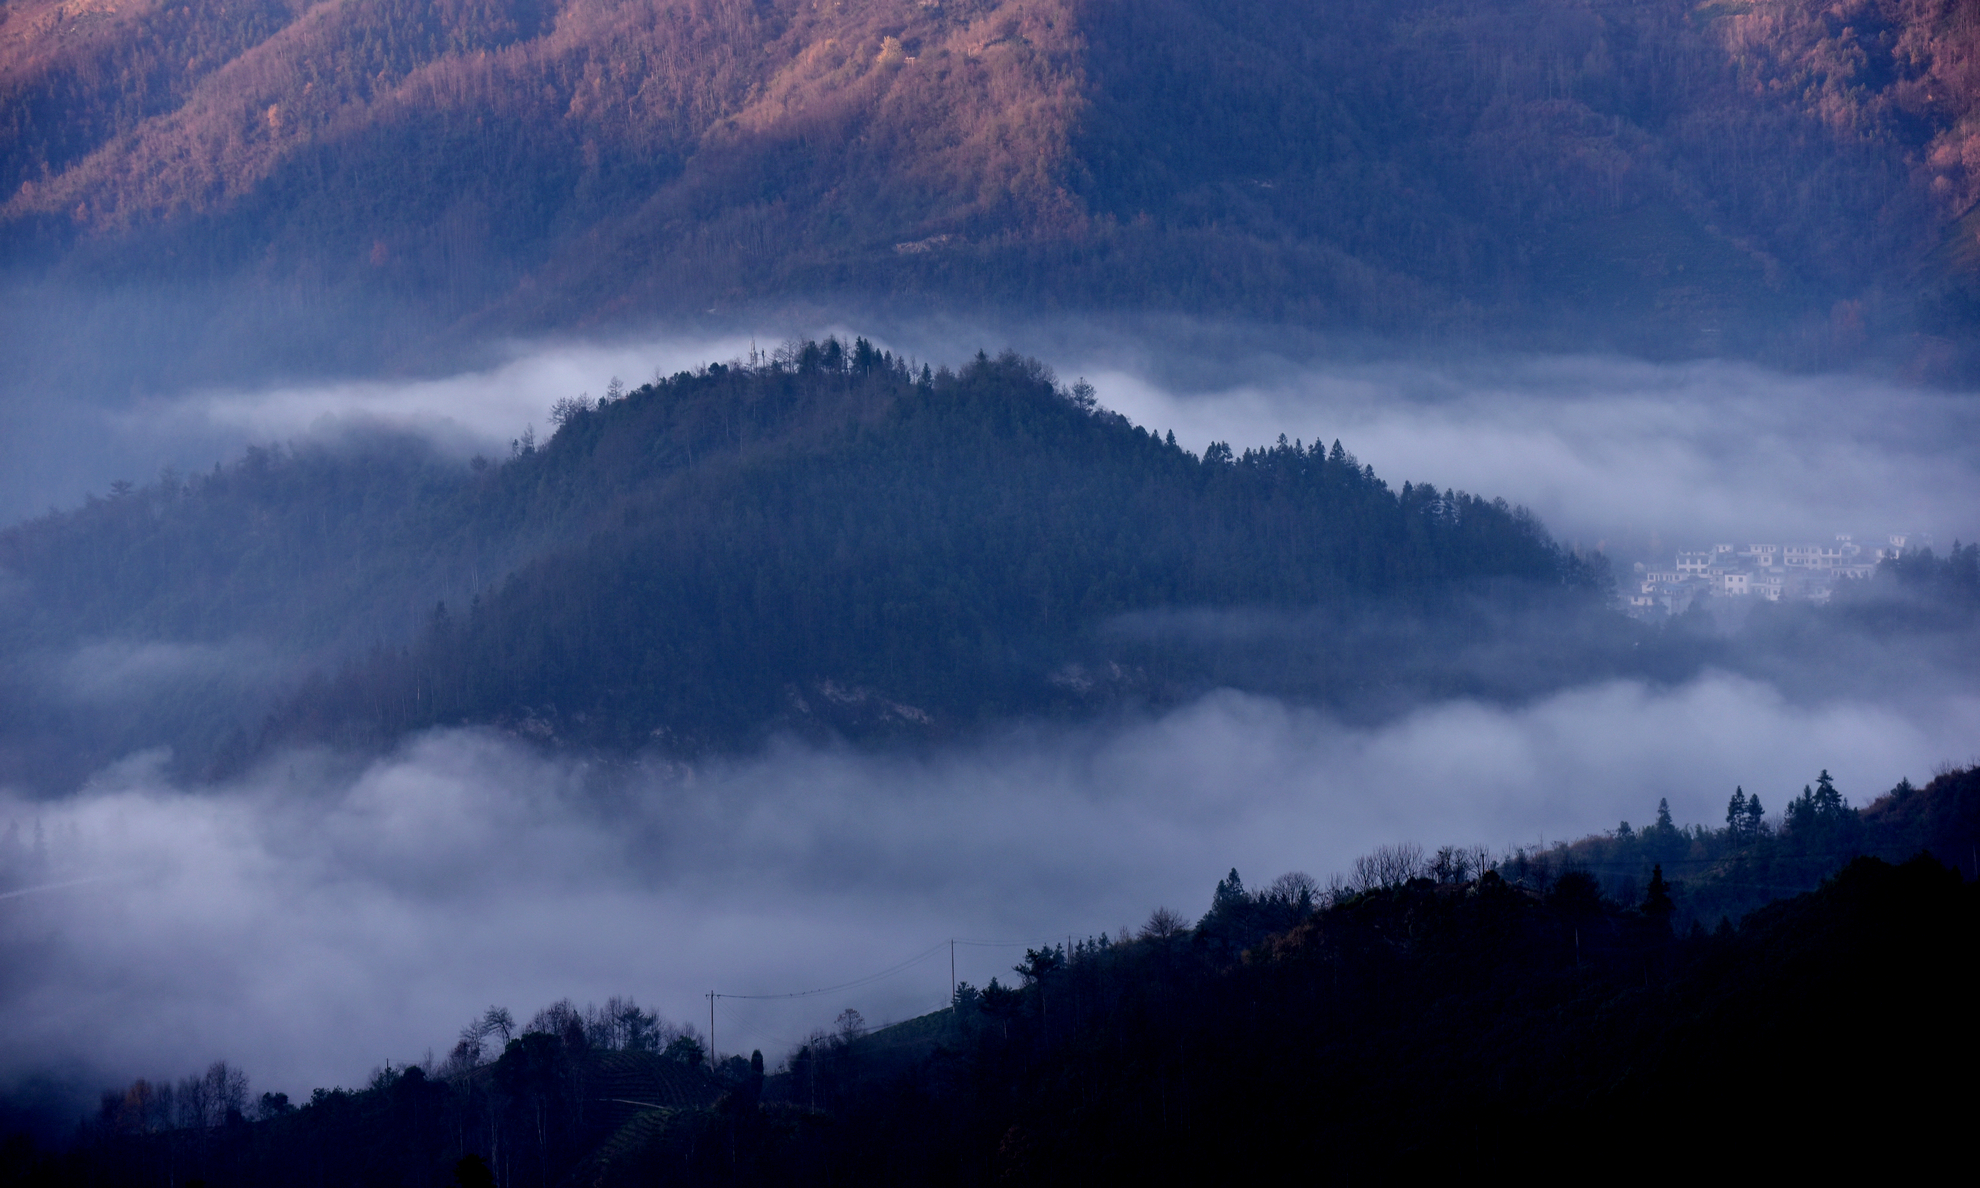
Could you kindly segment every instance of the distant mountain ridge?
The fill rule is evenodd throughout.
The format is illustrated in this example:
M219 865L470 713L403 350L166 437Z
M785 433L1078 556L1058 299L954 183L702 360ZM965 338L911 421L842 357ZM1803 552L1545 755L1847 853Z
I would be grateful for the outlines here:
M1538 326L1702 352L1767 342L1805 362L1852 360L1868 339L1909 333L1956 342L1980 322L1976 265L1957 228L1980 194L1980 17L1952 0L1757 0L1696 5L1678 0L1356 0L1319 6L1284 0L875 0L862 4L789 0L193 0L25 0L0 19L0 225L11 261L86 276L237 274L346 294L411 297L461 326L538 329L835 295L918 303L1214 311L1407 333Z

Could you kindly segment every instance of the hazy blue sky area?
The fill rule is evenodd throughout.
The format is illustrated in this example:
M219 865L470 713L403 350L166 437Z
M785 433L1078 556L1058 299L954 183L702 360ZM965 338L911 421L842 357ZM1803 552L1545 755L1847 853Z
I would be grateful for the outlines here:
M0 801L0 821L45 838L51 886L0 900L0 940L38 959L0 974L0 1005L10 1021L0 1073L65 1065L105 1079L180 1075L222 1057L291 1096L446 1049L461 1024L493 1002L526 1016L554 999L630 995L669 1018L708 1027L706 991L766 995L849 981L919 957L899 973L845 991L789 1000L722 1000L717 1046L776 1058L848 1006L877 1021L922 1013L946 1000L950 939L1037 944L1139 925L1158 904L1197 916L1228 867L1259 883L1296 868L1323 879L1374 846L1400 841L1515 846L1649 821L1664 796L1680 821L1717 822L1736 783L1776 810L1825 767L1854 803L1980 755L1980 680L1915 696L1796 690L1712 673L1676 688L1622 682L1574 689L1519 707L1443 702L1365 729L1263 698L1217 693L1163 716L1079 727L1022 727L946 749L880 755L789 744L723 763L600 769L538 754L494 733L443 730L362 765L321 753L285 754L219 788L176 785L136 755L59 801ZM1623 563L1688 544L1930 531L1942 545L1980 535L1980 403L1871 377L1782 375L1747 365L1559 357L1423 362L1359 352L1344 361L1234 335L1222 356L1064 325L1028 341L1009 331L908 326L880 340L937 364L1012 345L1096 386L1101 402L1190 446L1336 438L1393 484L1423 480L1528 504L1563 540L1605 545ZM7 384L13 424L0 447L0 522L72 502L117 478L146 481L163 465L210 467L252 442L294 439L380 420L429 434L456 454L502 453L527 424L544 433L551 400L747 352L747 330L609 344L515 344L463 375L398 380L202 383L132 395ZM958 974L977 983L1009 970L1020 948L959 947ZM754 343L838 329L759 328Z

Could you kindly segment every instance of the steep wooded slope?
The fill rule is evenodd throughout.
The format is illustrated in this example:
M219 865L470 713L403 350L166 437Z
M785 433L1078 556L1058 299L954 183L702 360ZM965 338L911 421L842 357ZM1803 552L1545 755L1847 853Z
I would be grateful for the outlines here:
M0 531L0 782L62 788L127 754L165 745L193 772L302 739L387 747L408 731L468 722L606 750L748 748L769 734L945 737L1031 716L1073 717L1176 706L1216 688L1244 689L1375 721L1439 697L1510 701L1613 676L1680 682L1708 669L1743 672L1800 699L1966 689L1980 633L1980 546L1891 563L1826 606L1761 604L1728 636L1702 608L1656 628L1624 619L1609 603L1604 559L1563 551L1531 517L1498 501L1412 481L1392 488L1335 441L1189 452L1094 405L1084 387L1061 388L1035 360L980 356L957 372L910 368L900 357L827 339L751 364L714 364L593 403L560 401L547 441L519 440L506 460L460 465L404 440L362 437L263 450L191 478L174 474Z
M848 358L832 343L803 351L789 366L686 374L568 416L548 444L504 467L512 490L616 492L593 531L530 562L467 609L437 616L409 652L380 654L303 693L271 735L369 743L430 725L485 721L585 745L690 749L752 742L768 730L935 736L1036 712L1084 714L1128 702L1168 703L1225 682L1380 710L1402 690L1468 685L1456 653L1503 628L1502 614L1543 614L1564 640L1575 615L1607 616L1596 573L1554 544L1534 520L1500 502L1408 483L1394 491L1336 444L1190 454L1060 388L1033 361L980 358L957 373L915 373L860 344ZM1263 614L1249 632L1230 630L1218 613Z
M1707 351L1767 337L1814 361L1845 358L1878 331L1965 332L1975 263L1953 231L1975 195L1975 16L1951 0L1764 0L1696 6L1679 0L1359 0L1318 6L1283 0L982 0L801 3L796 0L328 0L312 5L69 1L12 5L0 25L0 184L9 255L110 274L208 272L290 278L334 292L410 295L474 326L543 327L807 296L1231 311L1391 330L1542 325Z
M1434 690L1498 695L1554 685L1578 669L1575 616L1613 626L1594 572L1504 503L1408 482L1395 491L1336 444L1191 454L1093 406L1084 389L1062 389L1032 360L980 357L959 372L910 371L900 358L827 340L758 366L713 365L588 406L562 405L556 434L498 464L461 467L390 441L267 452L187 481L175 476L0 532L0 779L60 783L133 750L168 744L197 769L236 731L233 757L296 738L379 744L425 726L479 722L609 748L745 746L769 731L944 734L1017 715L1091 713L1127 703L1169 703L1223 683L1385 712L1392 700ZM1464 649L1503 635L1511 615L1542 637L1523 664L1463 664ZM1627 650L1621 633L1596 629L1596 643Z

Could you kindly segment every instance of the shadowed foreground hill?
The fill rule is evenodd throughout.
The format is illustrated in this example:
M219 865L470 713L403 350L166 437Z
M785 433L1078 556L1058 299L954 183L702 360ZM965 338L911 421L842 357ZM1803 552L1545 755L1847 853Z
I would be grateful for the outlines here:
M1952 0L1765 0L1697 5L1687 0L1222 0L891 0L821 4L784 0L22 0L0 22L0 229L9 261L51 263L69 280L229 278L319 319L323 309L419 308L429 323L526 330L829 296L939 305L1188 310L1411 333L1524 328L1679 351L1769 348L1804 362L1851 362L1868 334L1967 335L1979 318L1967 215L1979 193L1975 10Z
M1353 883L1323 894L1298 874L1249 892L1232 871L1195 927L1162 910L1136 938L1104 936L1027 953L1016 985L958 986L952 1009L867 1034L851 1021L836 1034L816 1033L775 1072L735 1055L706 1070L692 1035L661 1046L648 1015L551 1008L486 1065L474 1029L446 1065L384 1071L364 1091L320 1091L301 1110L265 1097L257 1115L144 1111L156 1095L141 1083L110 1094L55 1154L20 1136L0 1151L0 1183L118 1182L140 1186L196 1173L213 1185L272 1183L370 1184L477 1183L694 1184L1202 1183L1291 1166L1324 1180L1545 1158L1594 1167L1625 1153L1652 1164L1696 1158L1666 1148L1714 1119L1736 1140L1711 1148L1720 1165L1780 1168L1865 1163L1892 1170L1940 1166L1963 1150L1965 1097L1944 1078L1980 1054L1969 990L1980 886L1913 846L1963 846L1974 836L1980 771L1962 771L1876 801L1858 820L1868 847L1911 849L1912 859L1845 858L1815 890L1778 899L1712 932L1687 919L1653 869L1640 902L1617 903L1582 869L1501 863L1477 877L1447 851L1427 866L1364 861ZM599 1022L634 1020L640 1052ZM1779 832L1822 831L1790 811Z

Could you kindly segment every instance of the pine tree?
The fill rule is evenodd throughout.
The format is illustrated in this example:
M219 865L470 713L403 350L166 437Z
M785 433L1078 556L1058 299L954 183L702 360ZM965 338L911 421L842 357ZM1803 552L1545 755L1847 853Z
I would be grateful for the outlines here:
M1835 788L1831 775L1824 768L1819 775L1814 795L1814 806L1818 814L1825 818L1832 818L1840 815L1846 804Z
M1226 878L1218 882L1213 897L1212 911L1242 906L1247 902L1248 898L1239 875L1233 867Z
M1647 887L1642 909L1644 913L1654 919L1667 922L1675 907L1668 884L1662 875L1661 864L1653 865L1652 875Z

